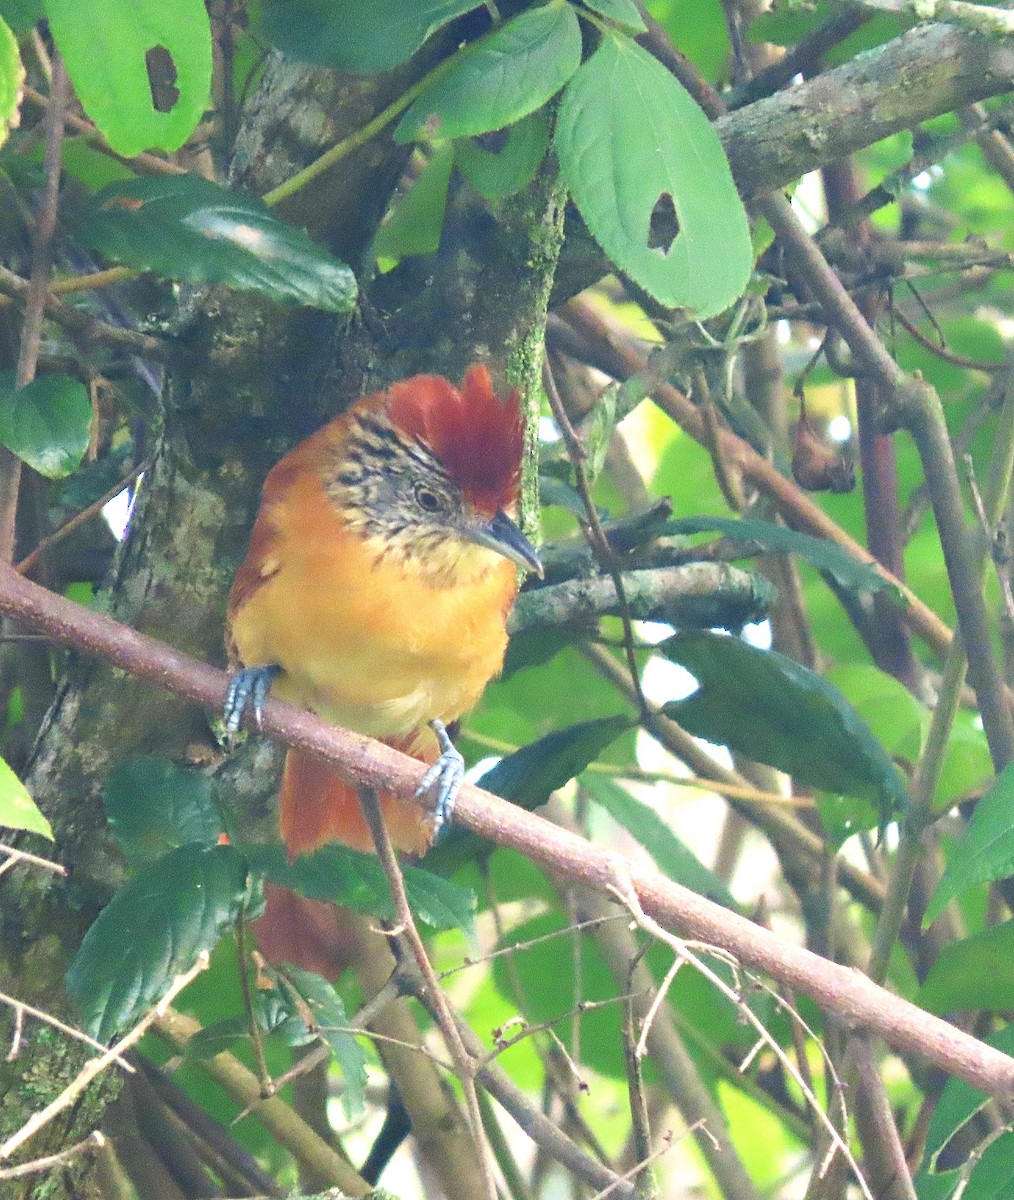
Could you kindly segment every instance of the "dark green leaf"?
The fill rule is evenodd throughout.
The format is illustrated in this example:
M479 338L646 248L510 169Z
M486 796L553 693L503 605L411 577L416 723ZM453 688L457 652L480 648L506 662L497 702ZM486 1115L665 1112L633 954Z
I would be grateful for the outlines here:
M510 127L505 142L500 149L493 151L472 140L462 140L455 145L455 163L480 194L489 199L499 199L515 194L532 180L545 155L549 140L549 129L546 114L540 110Z
M195 175L137 179L109 186L95 195L74 229L81 242L111 260L144 271L199 283L223 283L238 289L260 291L278 301L308 305L336 312L348 312L355 302L356 284L352 271L310 240L305 232L276 218L260 200L229 190Z
M620 715L582 723L551 733L505 757L478 780L477 785L529 811L547 802L552 792L563 786L580 773L613 741L622 733L631 728L629 717Z
M657 60L626 36L608 33L594 55L576 73L566 87L558 116L555 142L563 176L589 230L616 265L664 305L685 308L701 318L723 311L744 292L753 263L748 221L717 134L689 94ZM653 215L662 217L667 231L656 246L652 226Z
M146 864L118 891L87 932L67 975L67 988L78 1009L84 1029L103 1042L131 1025L160 998L177 975L191 968L201 952L211 950L224 930L235 921L249 894L246 859L231 846L186 845Z
M317 974L292 966L287 966L281 974L281 987L287 991L291 988L305 1009L295 1006L292 1014L304 1017L307 1009L312 1016L312 1028L330 1047L342 1071L346 1087L342 1097L347 1117L351 1120L360 1115L365 1107L365 1088L366 1084L365 1055L360 1045L348 1030L348 1019L343 1001L330 983Z
M1014 986L1014 919L954 942L944 945L932 966L919 992L918 1002L932 1013L947 1013L968 1009L1003 1011L1009 1010Z
M587 771L581 778L581 785L596 802L600 805L650 853L659 869L671 879L689 889L729 908L737 908L735 899L723 881L700 861L684 842L679 839L656 811L630 794L625 788L608 776Z
M395 140L403 144L418 139L424 132L438 138L460 138L502 129L542 107L578 69L581 57L581 36L578 20L571 6L564 4L550 4L521 14L458 53L447 70L432 82L408 109L394 132Z
M44 14L42 0L0 0L0 16L16 35L20 36L30 31L32 27L43 18Z
M182 146L200 121L209 102L212 68L212 44L209 18L202 0L44 0L44 8L55 43L63 56L79 100L114 150L128 158L152 147L172 152Z
M707 531L716 531L731 539L755 543L761 550L794 554L817 569L828 573L843 587L874 592L886 589L896 592L871 564L860 562L834 543L764 521L731 519L715 517L675 518L665 523L660 533L689 534ZM755 552L745 548L744 555Z
M393 919L394 915L389 886L377 858L336 845L329 845L289 863L282 845L253 845L244 848L253 871L263 874L268 881L293 890L309 898L328 901L387 919ZM418 867L405 867L404 874L410 905L417 919L437 930L460 929L470 934L474 923L475 898L472 892Z
M92 404L87 391L81 383L65 375L53 374L42 375L22 389L17 389L14 371L0 372L0 442L39 473L51 479L61 478L69 474L79 465L89 444L92 415Z
M185 770L166 759L142 756L126 760L112 769L106 777L103 793L105 811L119 843L129 861L135 865L152 859L167 851L187 844L214 845L224 830L216 804L214 785L211 779L194 771Z
M908 805L904 785L890 758L837 688L786 656L752 647L736 638L703 631L676 635L658 647L667 657L685 667L697 680L700 688L688 698L665 705L665 711L691 733L789 773L801 784L864 799L875 805L885 822Z
M39 809L23 784L5 760L0 759L0 827L25 831L40 834L50 840L54 840L51 826L47 819Z
M406 194L397 203L378 231L374 242L373 253L378 262L386 259L397 260L407 255L427 255L435 253L439 244L454 156L454 148L449 144L437 150Z
M17 41L14 34L4 20L0 17L0 147L4 144L11 128L18 122L18 112L22 86L24 81L24 70L20 57Z
M585 6L601 15L635 33L645 32L647 28L636 5L633 0L584 0Z
M387 70L405 61L436 31L453 19L477 7L475 0L373 0L368 5L359 0L263 0L263 31L272 44L294 58L349 72L370 74Z
M1014 875L1014 765L1008 765L977 804L963 839L953 847L944 873L926 910L924 923L928 924L941 914L952 899L972 887Z

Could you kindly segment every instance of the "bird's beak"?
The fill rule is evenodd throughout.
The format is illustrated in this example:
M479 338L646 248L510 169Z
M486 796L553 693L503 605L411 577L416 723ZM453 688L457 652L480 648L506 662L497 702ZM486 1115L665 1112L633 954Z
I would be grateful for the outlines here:
M514 521L501 510L497 512L491 519L472 525L468 531L469 538L475 542L504 556L526 570L534 571L540 578L544 576L544 569L535 549Z

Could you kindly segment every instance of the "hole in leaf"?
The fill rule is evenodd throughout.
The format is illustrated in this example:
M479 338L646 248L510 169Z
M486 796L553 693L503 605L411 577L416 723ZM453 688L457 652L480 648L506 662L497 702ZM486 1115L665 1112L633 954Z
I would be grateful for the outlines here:
M505 147L509 138L509 128L492 131L476 136L474 142L482 149L493 154L499 154Z
M662 255L667 255L680 232L680 226L673 198L670 193L666 192L660 195L656 201L651 214L647 244L649 248L661 251Z
M146 52L145 60L152 102L155 111L162 113L169 113L180 99L180 91L175 85L178 77L174 60L167 48L161 45L155 45Z

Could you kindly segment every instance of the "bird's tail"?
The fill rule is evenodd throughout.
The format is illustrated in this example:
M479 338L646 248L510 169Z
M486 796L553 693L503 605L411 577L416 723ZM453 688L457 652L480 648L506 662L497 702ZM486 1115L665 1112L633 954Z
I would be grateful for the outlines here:
M316 759L291 749L286 758L280 793L280 831L290 859L333 841L363 852L374 852L373 840L362 814L356 790ZM306 898L286 888L265 884L266 911L253 927L260 951L269 962L287 962L335 980L349 963L354 946L343 929L342 909L330 903ZM396 849L422 855L431 843L430 825L423 808L382 792L379 798L389 833ZM390 742L396 747L425 761L436 754L425 755L409 744Z

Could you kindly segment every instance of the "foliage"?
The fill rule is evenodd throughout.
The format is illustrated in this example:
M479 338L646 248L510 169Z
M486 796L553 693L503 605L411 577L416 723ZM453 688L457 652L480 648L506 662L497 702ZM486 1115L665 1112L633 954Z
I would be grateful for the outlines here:
M824 176L795 185L795 126L822 112L859 52L873 111L897 83L876 70L915 19L825 3L755 8L732 0L597 0L263 0L256 5L140 0L0 0L0 534L35 577L196 657L218 662L225 600L270 465L367 382L490 359L536 406L545 575L525 590L561 588L560 613L512 643L505 669L455 736L479 786L525 811L526 838L547 837L540 813L633 862L645 890L675 884L718 933L700 971L636 911L621 866L572 886L582 862L543 861L507 829L490 841L458 825L399 874L446 1003L483 1044L466 1071L379 859L332 844L291 861L273 831L275 775L258 732L225 746L213 721L132 680L138 646L123 633L129 668L94 666L87 623L45 627L81 654L5 637L0 653L6 707L0 797L0 957L13 1049L0 1070L0 1192L7 1136L52 1098L45 1076L65 1035L33 1014L52 1011L105 1044L146 1020L145 1077L125 1083L143 1149L132 1158L114 1138L101 1178L79 1143L104 1121L97 1089L17 1154L70 1153L35 1195L144 1192L145 1164L175 1162L182 1195L319 1191L369 1160L381 1108L428 1104L415 1146L451 1200L482 1194L445 1074L477 1087L507 1193L536 1197L562 1190L556 1142L533 1155L501 1131L486 1089L538 1140L547 1112L578 1148L566 1186L602 1192L594 1170L621 1171L665 1142L640 1123L670 1108L707 1127L654 1164L663 1194L743 1199L823 1188L828 1197L892 1195L901 1143L918 1200L983 1200L1010 1192L1010 1131L957 1068L941 1089L909 1047L875 1045L880 1084L860 1071L853 1010L809 985L841 962L915 1003L908 1020L972 1011L982 1041L1009 1053L1014 947L1008 534L1014 419L1006 362L1012 240L1009 111L988 93L1000 73L979 70L872 146L843 100L841 145L811 138ZM706 612L738 611L731 562L743 563L767 621L738 635L627 620L624 579L668 613L702 594ZM758 950L748 971L720 941L747 916L814 950L805 978ZM741 196L736 186L763 160L780 166L816 236L801 259L777 196ZM320 945L267 950L264 898L283 894L317 919ZM94 514L129 471L140 496L121 549ZM804 83L785 96L776 45L803 56ZM207 953L211 964L162 1014L157 1003ZM406 1158L382 1179L398 1195L418 1190ZM545 388L534 355L551 292ZM825 1097L841 1143L833 1156L817 1109ZM876 1102L880 1126L840 1115ZM72 86L66 115L55 101L63 68ZM189 660L159 659L170 682ZM314 1129L334 1130L348 1163ZM842 490L858 456L862 487ZM912 60L906 82L939 64Z

